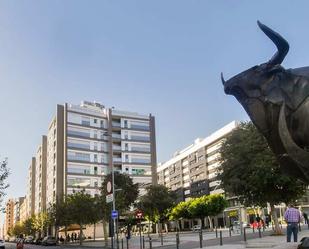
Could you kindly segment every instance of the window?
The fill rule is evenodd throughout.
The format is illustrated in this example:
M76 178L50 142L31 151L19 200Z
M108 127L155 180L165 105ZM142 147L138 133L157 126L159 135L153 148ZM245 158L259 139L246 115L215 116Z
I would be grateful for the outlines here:
M128 143L125 143L125 150L128 151Z
M128 121L126 120L124 120L124 127L127 128L128 128Z
M128 162L129 162L129 155L125 155L125 161Z
M92 131L95 133L93 135L95 139L97 139L97 130Z
M94 150L98 150L98 146L97 142L94 142Z
M97 162L98 158L97 154L94 154L94 162Z
M97 124L97 119L94 119L94 123Z
M102 129L104 127L104 123L103 120L100 120L100 125Z
M94 167L94 174L97 175L98 171L97 173L98 168L96 167Z

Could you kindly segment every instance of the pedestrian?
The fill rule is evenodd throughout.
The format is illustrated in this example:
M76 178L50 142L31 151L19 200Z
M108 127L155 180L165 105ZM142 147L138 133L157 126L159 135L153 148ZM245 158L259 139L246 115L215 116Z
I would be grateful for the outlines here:
M293 232L293 234L294 242L297 242L298 226L301 216L300 217L300 212L295 206L293 203L291 203L285 213L284 217L287 224L287 242L291 242L291 236Z
M76 243L77 237L77 233L74 233L74 240Z
M71 237L71 241L74 242L74 234L72 232Z
M267 214L265 217L265 222L268 229L269 225L269 224L271 220L269 215Z

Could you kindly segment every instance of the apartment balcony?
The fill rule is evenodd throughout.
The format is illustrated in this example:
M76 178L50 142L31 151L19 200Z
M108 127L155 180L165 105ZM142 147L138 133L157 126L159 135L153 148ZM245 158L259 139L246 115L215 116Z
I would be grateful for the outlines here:
M121 128L121 124L122 123L118 122L113 121L112 123L112 127Z
M119 146L113 145L112 149L114 150L112 151L121 151L122 150L121 146Z
M119 163L120 162L121 163L122 162L122 158L114 157L113 160L114 163Z
M121 139L121 134L118 134L112 133L112 138L115 139Z

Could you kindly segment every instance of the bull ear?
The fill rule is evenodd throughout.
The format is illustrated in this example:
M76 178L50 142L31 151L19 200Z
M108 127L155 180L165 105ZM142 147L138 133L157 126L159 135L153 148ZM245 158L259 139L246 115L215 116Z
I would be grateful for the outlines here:
M258 21L257 20L258 25L263 32L271 39L276 46L278 50L271 59L268 63L269 64L275 65L277 64L281 64L289 50L289 45L287 41L279 34L260 22Z

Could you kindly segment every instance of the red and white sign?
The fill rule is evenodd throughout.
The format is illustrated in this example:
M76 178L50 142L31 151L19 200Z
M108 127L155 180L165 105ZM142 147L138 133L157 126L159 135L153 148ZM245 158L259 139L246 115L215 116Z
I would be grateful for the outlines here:
M143 212L141 210L137 210L136 213L136 218L140 219L143 218Z

